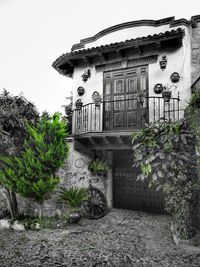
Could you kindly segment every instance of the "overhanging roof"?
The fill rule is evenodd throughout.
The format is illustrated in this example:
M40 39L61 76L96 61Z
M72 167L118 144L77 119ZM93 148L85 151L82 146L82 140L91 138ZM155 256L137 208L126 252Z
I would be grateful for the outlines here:
M98 56L101 58L105 58L105 55L111 53L115 52L119 54L122 51L133 48L138 50L142 47L147 45L154 44L158 47L162 47L165 42L173 41L173 44L178 46L182 45L182 39L184 35L184 30L181 28L177 28L179 29L168 31L162 33L141 37L120 42L112 43L95 47L73 51L69 53L64 54L57 58L52 65L59 73L69 77L72 75L74 67L79 60L85 61L89 61L94 57Z

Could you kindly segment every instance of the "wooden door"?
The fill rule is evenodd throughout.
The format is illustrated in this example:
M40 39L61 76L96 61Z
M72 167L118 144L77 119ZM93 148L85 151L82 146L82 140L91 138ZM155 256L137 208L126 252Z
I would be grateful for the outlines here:
M164 212L163 202L164 204L163 196L161 192L159 192L152 188L149 188L147 183L136 181L138 171L132 167L133 163L132 162L132 151L121 151L123 150L114 152L113 163L113 207L125 209L146 211L160 213Z
M147 96L148 93L147 66L142 66L144 67L139 67L130 69L104 73L104 101L106 102L104 105L104 130L126 130L137 129L141 128L145 121L141 122L141 119L143 119L144 112L147 112L147 101L145 100L144 106L140 108L137 97L139 93L143 92ZM146 116L147 119L147 113Z

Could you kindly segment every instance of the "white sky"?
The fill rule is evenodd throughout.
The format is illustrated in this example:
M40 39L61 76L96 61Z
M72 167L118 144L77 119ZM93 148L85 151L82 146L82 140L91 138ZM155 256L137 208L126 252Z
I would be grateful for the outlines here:
M46 110L52 113L56 111L62 111L61 106L66 103L65 97L69 96L72 86L72 80L57 73L51 66L54 60L62 54L70 51L72 45L81 39L92 36L105 28L124 22L142 19L160 19L174 15L176 19L183 18L190 19L191 16L200 14L200 0L120 0L77 0L73 1L65 0L0 0L0 89L4 88L13 94L18 94L22 91L26 98L34 103L40 112Z

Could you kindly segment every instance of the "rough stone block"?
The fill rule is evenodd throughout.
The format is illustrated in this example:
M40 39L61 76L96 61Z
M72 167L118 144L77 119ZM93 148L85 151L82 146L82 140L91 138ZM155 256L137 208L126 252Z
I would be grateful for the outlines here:
M12 226L11 224L11 228L14 230L23 231L25 230L25 226L17 221L16 220Z
M2 219L0 221L0 228L5 229L10 229L11 227L11 225L9 221L10 220Z

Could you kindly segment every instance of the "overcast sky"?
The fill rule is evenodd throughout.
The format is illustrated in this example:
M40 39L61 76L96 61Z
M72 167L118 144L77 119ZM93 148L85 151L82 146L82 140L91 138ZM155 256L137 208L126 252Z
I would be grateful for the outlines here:
M124 22L142 19L160 19L174 15L176 19L183 18L190 19L191 16L200 14L200 0L136 0L98 0L36 0L0 0L0 89L4 88L13 94L23 93L25 97L34 103L40 112L46 110L52 113L56 111L62 111L61 106L66 103L65 97L69 95L72 87L72 80L57 73L51 66L54 60L62 54L70 51L72 45L81 39L92 36L105 28Z

